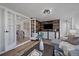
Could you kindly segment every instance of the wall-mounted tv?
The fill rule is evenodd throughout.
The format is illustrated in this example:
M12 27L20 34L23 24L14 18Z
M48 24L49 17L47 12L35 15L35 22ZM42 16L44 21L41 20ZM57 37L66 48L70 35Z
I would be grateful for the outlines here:
M44 29L53 29L53 24L44 24Z

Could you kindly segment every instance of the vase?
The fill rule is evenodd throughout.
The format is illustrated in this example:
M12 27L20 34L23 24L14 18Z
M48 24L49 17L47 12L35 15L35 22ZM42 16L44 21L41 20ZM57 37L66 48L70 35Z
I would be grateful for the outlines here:
M44 45L43 40L40 40L40 42L39 46L40 50L44 50Z

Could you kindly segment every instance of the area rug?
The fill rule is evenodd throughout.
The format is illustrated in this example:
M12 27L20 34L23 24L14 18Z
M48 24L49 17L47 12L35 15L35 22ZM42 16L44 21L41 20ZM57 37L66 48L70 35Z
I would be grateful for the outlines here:
M32 52L27 55L28 56L42 56L42 52L41 52L36 49L35 48Z
M54 56L64 56L64 54L63 50L59 48L59 44L53 43L54 47Z

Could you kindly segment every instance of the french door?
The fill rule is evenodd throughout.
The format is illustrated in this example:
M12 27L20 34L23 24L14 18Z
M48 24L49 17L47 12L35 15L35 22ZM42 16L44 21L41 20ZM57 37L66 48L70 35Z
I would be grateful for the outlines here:
M4 33L4 15L3 17L4 13L4 9L2 8L0 8L0 52L5 50L5 46Z
M16 47L16 37L15 24L15 14L9 11L6 11L5 16L6 14L5 19L5 50L7 50L5 51L10 50Z

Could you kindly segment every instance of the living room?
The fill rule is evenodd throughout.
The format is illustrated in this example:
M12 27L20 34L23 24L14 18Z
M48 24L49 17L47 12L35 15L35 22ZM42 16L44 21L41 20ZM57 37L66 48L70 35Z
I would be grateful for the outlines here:
M78 25L79 21L79 4L77 3L65 3L67 4L63 3L0 3L0 25L1 29L0 34L1 32L0 37L1 37L0 40L0 55L3 56L14 56L12 55L17 56L15 55L20 56L33 56L31 55L38 56L43 56L41 55L46 56L72 56L74 55L79 56L79 50L78 46L79 42L78 36L79 38L79 23ZM47 50L48 52L48 53L46 52ZM70 40L67 40L68 39Z

